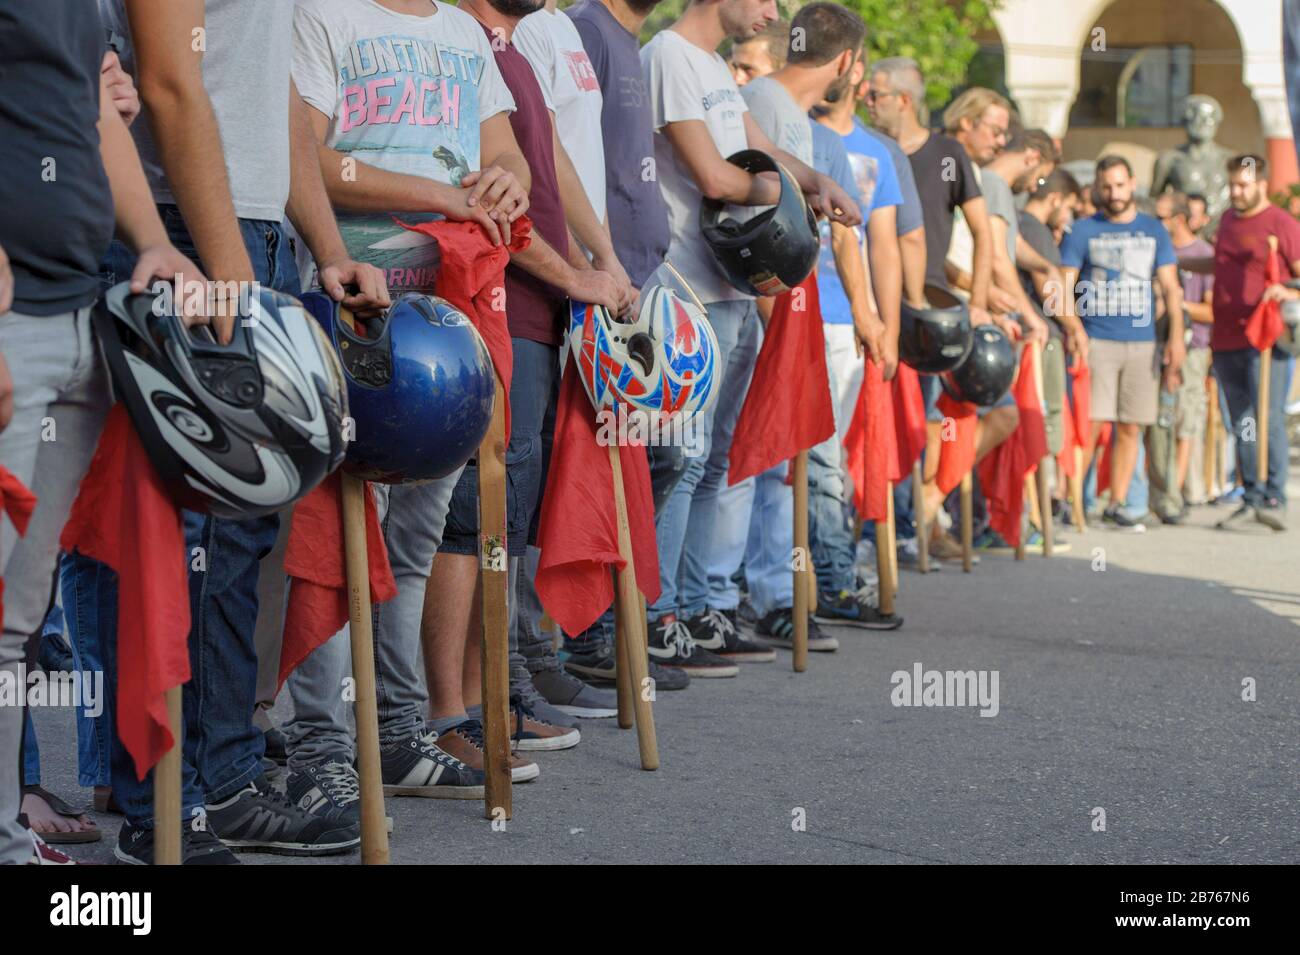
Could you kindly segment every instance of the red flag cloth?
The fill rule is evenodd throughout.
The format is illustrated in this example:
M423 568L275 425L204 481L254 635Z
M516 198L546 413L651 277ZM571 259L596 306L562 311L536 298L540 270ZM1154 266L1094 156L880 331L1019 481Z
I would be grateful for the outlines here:
M889 481L898 481L901 477L892 387L884 381L881 369L868 358L853 417L845 437L846 468L853 485L854 505L858 515L863 521L882 521L888 518Z
M568 634L578 634L596 621L615 599L611 571L625 566L618 547L618 528L609 442L618 442L637 585L650 604L661 594L650 475L645 447L623 442L605 426L598 431L594 409L573 368L565 366L556 415L554 444L541 507L538 540L540 556L535 582L538 597L552 619Z
M510 435L509 395L512 370L512 348L506 313L504 274L510 255L526 249L531 244L532 222L525 214L512 223L510 242L501 246L494 246L480 225L471 221L440 220L411 225L398 221L406 229L431 236L438 242L440 257L437 293L470 318L483 338L503 387L501 396L505 404L505 435Z
M1020 540L1025 478L1036 470L1047 451L1044 414L1036 383L1033 348L1027 347L1022 350L1018 376L1011 389L1020 416L1017 428L1003 443L989 453L979 466L980 485L988 506L990 526L1013 548Z
M911 367L900 362L891 386L893 394L893 407L895 418L899 481L907 476L924 451L926 442L926 420L924 400L920 386L919 374Z
M341 629L350 618L342 517L342 474L336 471L294 506L284 560L284 572L292 579L286 611L279 670L279 682L282 686L289 674L313 651ZM371 487L366 484L365 501L367 553L372 604L392 599L397 593Z
M1091 385L1090 370L1086 363L1076 358L1067 370L1071 380L1071 386L1062 415L1064 435L1061 453L1058 458L1058 464L1066 475L1074 477L1075 448L1082 449L1086 455L1091 435L1092 425L1090 411L1090 391Z
M66 552L75 550L112 568L118 575L117 652L118 661L117 734L132 757L140 780L173 744L164 692L190 680L188 637L191 623L184 534L180 513L154 469L123 405L119 403L109 411L100 440L61 535L60 545Z
M751 383L735 428L731 447L728 483L734 485L830 438L836 432L825 354L824 338L815 274L810 274L799 286L778 297L757 359Z
M21 481L6 468L0 465L0 511L8 516L19 536L24 535L37 500ZM3 622L3 603L4 581L0 576L0 626Z
M956 401L945 392L939 396L937 408L945 416L936 481L939 491L945 496L961 483L961 479L974 467L976 451L977 406L972 403ZM955 432L951 440L947 440L948 418L954 421Z
M1280 303L1275 301L1260 301L1246 322L1245 335L1251 346L1261 352L1270 349L1284 330L1284 324L1281 316ZM1282 280L1277 254L1270 250L1265 261L1265 288L1278 283Z

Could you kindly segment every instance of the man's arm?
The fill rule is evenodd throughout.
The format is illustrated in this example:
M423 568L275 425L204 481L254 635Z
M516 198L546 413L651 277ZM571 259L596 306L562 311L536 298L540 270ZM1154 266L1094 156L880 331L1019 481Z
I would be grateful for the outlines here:
M616 280L606 272L592 269L576 269L534 230L528 248L511 254L511 262L535 277L554 286L576 301L603 305L617 313L623 300L622 290Z
M607 226L598 219L575 167L559 139L552 112L551 120L557 179L566 221L572 233L592 255L591 265L596 269L608 272L618 283L622 291L621 311L633 304L633 294L630 280L614 251ZM583 258L581 249L571 248L571 260L574 253Z
M753 175L726 161L719 152L704 121L692 119L668 123L660 131L667 137L678 160L682 162L705 198L733 204L755 206L773 205L778 201L780 193L779 181L773 175Z
M849 304L858 341L868 349L873 362L882 366L884 359L883 339L886 329L874 304L870 299L866 265L858 235L855 229L831 222L831 243L835 266Z
M814 200L815 209L832 221L851 226L860 225L863 220L861 212L850 196L831 178L818 172L789 153L777 147L763 131L747 110L744 117L748 145L771 156L788 169L802 190Z
M202 80L202 49L195 50L194 37L205 29L204 0L126 0L137 66L138 87L144 104L148 107L150 125L169 184L200 257L213 280L253 282L254 274L234 210L216 117Z
M1180 370L1185 356L1183 317L1183 297L1176 264L1167 264L1157 268L1157 281L1163 292L1168 319L1168 339L1164 351L1163 360L1165 367L1166 387L1172 390L1181 380Z
M289 101L291 184L286 213L306 243L317 265L320 285L332 298L351 310L365 314L369 311L388 307L391 303L384 275L378 268L353 261L348 254L338 229L323 182L308 108L298 95L296 85L291 81ZM355 285L360 294L345 294L345 285Z
M1028 329L1031 340L1036 340L1044 346L1049 338L1046 323L1040 318L1035 307L1026 294L1015 267L1008 254L1006 246L1006 236L1009 225L1001 216L989 216L993 264L993 281L995 286L1015 303L1015 309Z
M898 242L902 263L903 284L907 299L914 307L922 307L925 300L924 291L927 256L924 226L911 231L898 238Z
M1213 324L1213 317L1212 306L1213 294L1212 290L1206 292L1204 300L1200 302L1191 302L1184 299L1184 309L1193 323L1208 324Z
M971 309L983 311L988 308L988 292L991 282L993 261L992 257L993 251L989 220L983 196L976 196L961 204L961 208L971 232L974 246L971 291Z
M870 212L867 223L868 249L870 260L871 286L874 291L879 317L884 326L881 366L886 381L891 380L897 369L898 355L899 313L903 289L903 262L897 232L896 206L886 206Z
M130 134L106 88L107 79L101 76L100 115L98 123L101 159L108 179L114 206L117 231L139 256L130 281L131 292L143 293L154 278L180 283L174 299L178 304L204 300L187 292L196 286L206 288L207 279L201 271L172 245L159 216ZM187 326L208 323L207 308L200 308L197 313L181 315ZM223 341L228 341L233 333L234 311L227 309L221 313L227 316ZM4 289L0 286L0 299L4 299Z

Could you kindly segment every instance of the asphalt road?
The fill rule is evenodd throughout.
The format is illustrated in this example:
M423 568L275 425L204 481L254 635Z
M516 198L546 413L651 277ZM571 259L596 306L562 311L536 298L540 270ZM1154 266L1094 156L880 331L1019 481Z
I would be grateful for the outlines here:
M540 755L541 779L515 788L515 813L503 831L494 831L475 802L389 800L394 863L540 862L599 863L722 862L1017 863L1300 863L1300 529L1278 535L1258 525L1230 533L1211 529L1224 510L1200 507L1186 526L1134 534L1097 529L1063 535L1073 550L1050 559L987 555L969 576L954 564L925 577L905 571L898 605L907 625L893 634L838 628L839 653L812 655L807 673L793 674L787 654L773 664L743 666L739 679L696 681L686 692L662 694L655 709L662 766L654 774L639 770L635 736L606 720L584 722L582 744L572 751ZM891 673L922 669L997 671L998 714L984 718L977 707L893 706ZM71 715L44 710L39 721L46 785L65 796L77 796ZM106 840L71 852L87 862L109 860L117 817L100 817ZM246 853L244 862L304 861ZM1254 680L1255 702L1241 698L1247 680ZM315 861L350 863L356 856Z

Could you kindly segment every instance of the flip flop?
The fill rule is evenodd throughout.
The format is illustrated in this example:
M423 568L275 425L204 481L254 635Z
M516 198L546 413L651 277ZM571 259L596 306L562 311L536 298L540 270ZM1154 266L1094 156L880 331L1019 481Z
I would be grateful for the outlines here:
M66 818L79 819L87 814L85 810L75 808L62 799L38 785L22 787L22 796L34 795L42 799L54 813ZM94 842L102 839L103 833L92 821L92 828L67 832L43 832L37 833L47 844L73 844Z

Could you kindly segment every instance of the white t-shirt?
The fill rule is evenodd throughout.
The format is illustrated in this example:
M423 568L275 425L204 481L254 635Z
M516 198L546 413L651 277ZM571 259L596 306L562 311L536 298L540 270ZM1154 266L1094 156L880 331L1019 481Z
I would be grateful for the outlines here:
M703 196L684 163L680 163L662 128L669 123L696 120L704 122L723 159L748 147L744 123L745 104L725 61L715 52L704 51L669 28L656 34L640 51L655 128L655 170L669 213L672 237L667 259L679 270L703 302L752 299L726 282L701 232L698 223Z
M598 219L603 223L606 213L604 146L601 127L602 95L598 79L576 27L566 15L542 9L521 19L510 41L528 60L547 99L555 112L557 135L576 170Z
M480 123L499 113L514 110L515 103L501 76L486 34L473 17L438 1L429 16L397 13L369 0L299 0L294 19L293 79L305 103L330 117L326 145L366 165L457 186L467 173L480 169ZM403 229L393 218L412 223L436 217L399 209L390 214L338 215L340 231L351 256L384 269L391 292L432 289L436 265L432 239Z

